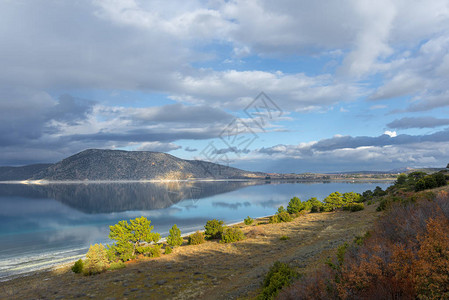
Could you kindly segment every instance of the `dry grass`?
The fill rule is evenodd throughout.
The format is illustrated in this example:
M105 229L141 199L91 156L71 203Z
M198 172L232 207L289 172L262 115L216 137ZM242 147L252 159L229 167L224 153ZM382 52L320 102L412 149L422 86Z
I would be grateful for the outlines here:
M92 298L143 299L223 299L250 298L257 295L263 276L272 264L277 260L289 263L299 271L307 273L312 270L328 256L335 247L364 233L373 223L379 214L375 212L375 204L357 213L344 212L313 214L306 214L289 223L265 224L268 218L256 220L256 225L239 225L247 236L246 240L230 244L223 244L213 241L193 246L185 245L173 249L173 253L159 258L128 262L127 268L108 272L99 275L87 277L72 273L69 266L52 272L43 272L38 274L1 283L0 299L69 299L73 298L86 299ZM282 241L278 239L284 235L290 236L289 240Z

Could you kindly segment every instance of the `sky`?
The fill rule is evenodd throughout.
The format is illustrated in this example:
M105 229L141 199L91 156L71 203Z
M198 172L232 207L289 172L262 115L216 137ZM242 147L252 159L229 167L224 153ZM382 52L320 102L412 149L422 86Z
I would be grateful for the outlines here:
M262 0L202 1L75 0L71 1L39 0L0 0L0 165L18 166L27 164L55 162L83 150L93 148L167 152L183 159L201 159L255 171L295 173L370 170L389 170L406 167L445 167L449 161L449 1L381 0L266 1Z

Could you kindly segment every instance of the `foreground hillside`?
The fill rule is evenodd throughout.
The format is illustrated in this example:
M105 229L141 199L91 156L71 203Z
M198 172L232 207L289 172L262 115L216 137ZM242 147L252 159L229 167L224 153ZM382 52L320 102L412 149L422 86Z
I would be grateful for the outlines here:
M186 160L164 153L144 151L131 151L111 150L89 149L69 157L32 176L32 179L37 180L42 179L55 181L76 180L168 180L198 178L232 179L237 178L263 178L266 174L249 172L238 169L208 162L196 160Z
M260 291L260 285L266 273L275 261L287 262L299 271L307 273L323 262L336 247L366 232L380 214L375 211L377 205L369 205L365 210L353 213L345 211L304 215L288 223L268 224L266 219L256 220L255 224L250 226L240 225L248 238L243 241L225 245L213 240L202 245L176 247L172 254L143 261L127 263L127 268L92 276L84 276L71 272L68 266L55 271L43 273L3 283L0 292L0 298L27 299L70 299L74 298L85 299L93 298L118 299L126 298L159 299L234 299L238 297L255 297ZM291 239L280 240L280 236L286 236Z

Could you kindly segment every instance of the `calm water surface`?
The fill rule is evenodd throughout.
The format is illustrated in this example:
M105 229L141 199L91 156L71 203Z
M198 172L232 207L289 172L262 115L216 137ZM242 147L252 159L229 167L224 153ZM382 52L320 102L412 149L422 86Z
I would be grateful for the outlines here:
M314 196L321 200L333 191L348 192L352 191L360 192L380 186L384 189L389 186L390 182L362 183L327 182L303 183L271 183L248 181L239 182L182 182L160 183L59 184L43 185L0 184L0 281L12 276L46 268L83 257L91 243L111 243L108 238L109 226L121 221L143 216L151 220L155 231L164 236L175 222L184 234L202 229L207 220L214 218L221 219L228 224L240 221L249 215L254 218L273 214L280 205L286 206L290 198L297 196L304 201Z

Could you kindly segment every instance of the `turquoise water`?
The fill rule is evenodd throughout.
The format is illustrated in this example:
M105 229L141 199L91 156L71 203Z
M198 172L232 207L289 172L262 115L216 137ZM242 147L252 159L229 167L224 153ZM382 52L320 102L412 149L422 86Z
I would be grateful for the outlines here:
M164 184L144 183L74 184L34 185L10 184L0 184L0 280L4 280L13 276L47 268L82 257L91 243L111 243L108 238L109 226L123 220L144 216L151 220L155 231L164 236L175 222L184 234L202 229L207 220L214 218L221 219L229 224L243 220L248 215L254 218L273 214L281 204L285 206L291 197L298 196L302 201L314 196L321 200L334 191L347 192L351 191L360 192L380 186L384 189L389 186L390 182L362 183L337 182L291 183L272 183L248 181L238 182L175 182Z

